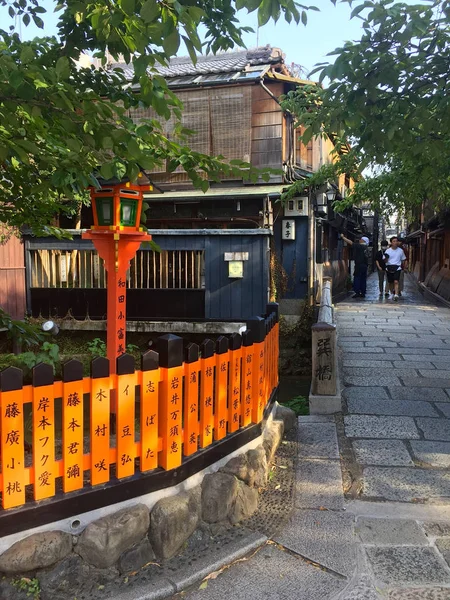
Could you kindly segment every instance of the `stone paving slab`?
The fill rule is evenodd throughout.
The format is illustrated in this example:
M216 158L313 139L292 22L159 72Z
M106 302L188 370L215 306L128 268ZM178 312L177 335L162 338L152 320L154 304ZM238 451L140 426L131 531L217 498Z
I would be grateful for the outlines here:
M355 570L356 549L354 533L354 516L341 512L309 510L307 511L295 511L289 522L273 540L294 552L335 572L350 578Z
M359 577L356 583L351 586L351 589L344 590L344 592L339 596L339 600L379 600L382 598L378 594L374 585L369 576L364 574Z
M365 346L367 347L371 347L392 348L399 348L399 346L397 342L393 341L389 341L375 340L377 341L370 340L372 341L365 342Z
M385 389L381 387L349 387L344 390L343 394L346 399L371 399L373 398L388 399L389 397Z
M306 424L300 423L298 429L299 457L311 459L339 459L339 451L336 431L336 427L334 423L322 423Z
M399 347L419 348L440 349L446 348L446 346L436 335L434 340L424 340L420 339L399 341Z
M411 361L399 360L397 361L393 361L393 367L396 369L402 369L406 367L415 369L417 370L422 369L433 370L437 368L432 362L422 361ZM440 367L443 368L445 367Z
M434 378L433 379L420 377L414 379L413 385L416 387L433 388L441 388L445 389L450 387L450 372L448 379ZM402 377L402 384L407 387L409 384L408 380ZM438 373L437 369L434 373Z
M428 470L416 468L386 467L369 466L364 468L363 477L363 493L365 497L404 502L420 502L424 501L433 502L444 500L450 502L450 472L438 470Z
M379 383L383 384L385 380L390 380L392 376L414 378L420 377L416 369L404 367L404 368L392 370L393 369L380 369L372 367L343 367L344 379L346 376L361 377L378 377Z
M429 361L437 363L447 364L449 367L449 359L441 356L442 357L436 356L438 355L431 354L431 350L429 350L429 354L425 354L425 349L423 349L421 354L417 353L416 355L412 354L406 354L403 352L405 362L406 361L415 361L413 362L422 361L426 362ZM404 350L406 349L401 349Z
M372 367L376 366L383 361L388 361L392 363L392 361L402 361L404 357L400 354L395 352L395 349L389 348L385 351L380 348L370 348L371 352L363 353L360 357L357 353L349 352L344 347L341 352L343 359L344 367L346 361L352 360L365 361L371 361L372 363ZM381 352L372 353L373 350L381 350ZM408 363L404 362L403 366L408 368ZM429 356L427 358L430 360L437 357ZM372 361L376 361L377 365L374 365Z
M367 547L366 551L376 579L380 584L386 586L403 584L412 585L435 584L450 584L450 574L438 553L433 548L423 547L395 547L385 548Z
M422 432L426 440L446 441L450 441L450 420L445 419L417 418L416 421L417 425Z
M301 460L297 468L296 484L295 508L322 508L334 510L341 510L344 506L344 498L341 480L341 469L339 461L325 460L305 460Z
M422 523L422 527L427 535L433 537L450 536L450 522L426 522Z
M351 386L355 386L374 387L378 385L389 386L400 386L402 382L399 377L389 375L383 376L382 381L380 377L370 377L352 376L348 375L344 377L344 384ZM417 381L421 381L421 379L417 377L414 382L415 386ZM444 386L449 387L450 383ZM439 385L435 387L442 387Z
M449 402L450 398L443 389L420 387L389 386L388 389L390 396L398 400L415 401L426 401ZM417 386L418 380L414 380L414 386Z
M362 398L354 398L347 401L349 413L353 413L383 415L414 416L420 416L439 417L438 413L429 402L397 400L388 399L384 400L379 398L374 399ZM450 408L450 402L447 406Z
M344 418L346 436L353 438L374 438L397 439L417 439L420 437L413 418L409 417L396 417L357 415L349 415Z
M347 346L344 342L345 349L345 353L354 353L369 354L377 353L382 354L383 352L383 348L379 347L376 348L372 347L365 347L362 342L356 346L353 343L351 346Z
M261 546L267 541L267 537L259 533L255 532L247 531L246 535L226 546L220 546L214 547L210 553L202 556L201 559L196 561L195 568L189 563L184 564L182 568L178 568L173 574L167 573L168 578L179 592L199 582L210 573L218 570L228 564L242 557Z
M419 371L422 377L427 378L432 378L449 379L450 381L450 370L444 370L434 371L427 369L419 369Z
M436 403L436 407L446 416L444 417L450 418L450 404L448 403Z
M404 347L402 348L398 348L396 351L403 355L432 355L432 351L431 349L423 348L414 348Z
M450 588L436 587L426 587L428 588L419 587L417 588L410 588L398 589L389 591L387 598L390 600L450 600Z
M206 589L197 589L182 596L189 600L204 600L208 598L216 600L252 600L256 598L264 600L299 600L326 599L337 593L345 587L346 581L307 563L299 557L294 556L272 545L268 545L248 560L241 562L226 570L216 578L208 581Z
M438 356L450 356L450 349L438 348L440 349L433 349L433 353Z
M344 356L342 363L344 368L355 367L363 368L373 370L373 360L371 359L366 360L362 358L357 359L353 358L353 354L351 359ZM393 361L388 360L379 360L376 365L381 369L393 368ZM401 367L405 367L404 362ZM416 368L415 366L411 368Z
M450 566L450 539L449 537L445 537L443 538L438 538L435 543L447 564Z
M411 443L412 451L416 459L433 467L442 468L450 468L450 442L422 441L412 441Z
M415 466L403 442L399 440L384 440L353 440L352 444L357 461L364 465L397 466Z
M387 546L400 546L404 545L417 546L429 546L429 541L423 531L415 521L396 519L381 519L365 517L358 519L356 529L358 535L364 545Z
M335 421L333 415L300 415L298 418L298 423L301 424L324 423L334 423Z

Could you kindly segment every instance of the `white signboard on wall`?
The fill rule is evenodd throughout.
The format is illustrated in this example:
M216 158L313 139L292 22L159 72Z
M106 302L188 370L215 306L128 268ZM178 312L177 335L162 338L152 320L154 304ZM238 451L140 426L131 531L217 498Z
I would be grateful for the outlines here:
M295 240L295 220L283 220L282 223L282 239L285 240Z

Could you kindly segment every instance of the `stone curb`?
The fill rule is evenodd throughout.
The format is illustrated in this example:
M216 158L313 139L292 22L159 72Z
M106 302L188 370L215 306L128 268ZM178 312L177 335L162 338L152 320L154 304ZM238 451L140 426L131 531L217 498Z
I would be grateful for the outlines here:
M211 573L218 570L243 557L262 546L267 542L267 537L258 533L254 533L249 531L249 535L242 540L237 541L225 549L220 549L213 554L210 558L206 557L203 563L195 566L192 571L188 572L188 569L182 569L170 577L164 577L157 583L157 587L151 590L143 588L145 586L138 586L123 593L114 596L114 600L162 600L182 591L200 582Z

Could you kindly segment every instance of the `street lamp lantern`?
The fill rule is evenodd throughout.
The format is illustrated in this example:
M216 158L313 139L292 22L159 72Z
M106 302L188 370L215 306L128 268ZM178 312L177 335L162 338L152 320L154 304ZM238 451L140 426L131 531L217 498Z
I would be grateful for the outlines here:
M327 196L326 194L321 192L321 193L316 194L316 207L317 215L321 216L322 217L326 217L328 210L328 203Z
M152 187L145 175L139 174L137 182L133 183L127 180L99 180L100 188L90 188L94 225L81 237L92 241L99 255L103 259L107 276L107 355L110 361L110 372L116 373L116 359L126 351L126 302L127 272L131 262L142 242L150 241L151 237L140 226L144 191L152 191Z
M133 184L128 181L115 183L107 182L102 182L102 187L99 189L91 188L91 198L93 213L94 225L92 229L97 230L135 231L139 230L143 199L143 192L152 190L152 186L138 180L138 184Z
M329 203L330 201L330 203L334 201L336 196L336 190L333 186L326 191L326 196Z

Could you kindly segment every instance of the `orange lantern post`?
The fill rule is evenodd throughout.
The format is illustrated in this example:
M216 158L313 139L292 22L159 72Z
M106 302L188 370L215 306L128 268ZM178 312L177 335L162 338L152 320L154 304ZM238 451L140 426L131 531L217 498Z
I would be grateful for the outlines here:
M82 235L82 239L91 239L99 255L104 261L107 278L107 356L110 362L110 374L116 374L116 359L126 351L126 274L131 262L142 242L150 241L152 237L139 226L141 217L143 198L143 191L153 191L146 178L140 175L137 183L133 184L128 181L102 181L100 189L91 188L91 199L93 211L94 223L91 229Z

